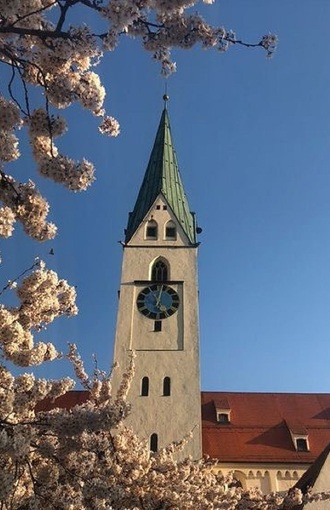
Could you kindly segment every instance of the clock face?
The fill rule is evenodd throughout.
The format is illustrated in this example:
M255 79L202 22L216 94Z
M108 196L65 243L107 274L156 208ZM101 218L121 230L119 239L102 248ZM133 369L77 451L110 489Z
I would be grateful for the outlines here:
M180 301L177 292L172 288L163 284L157 283L145 288L138 294L137 303L138 310L149 319L156 320L164 319L171 316L177 311Z

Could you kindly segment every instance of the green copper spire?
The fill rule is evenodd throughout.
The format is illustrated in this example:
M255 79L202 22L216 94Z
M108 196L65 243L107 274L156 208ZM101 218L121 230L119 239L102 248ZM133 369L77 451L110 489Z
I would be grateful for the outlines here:
M192 244L196 244L196 227L194 214L190 212L189 206L180 175L175 151L173 146L170 126L168 114L166 107L167 95L165 101L165 107L163 111L150 158L133 212L129 216L125 242L129 241L143 220L159 194L163 194L179 223Z

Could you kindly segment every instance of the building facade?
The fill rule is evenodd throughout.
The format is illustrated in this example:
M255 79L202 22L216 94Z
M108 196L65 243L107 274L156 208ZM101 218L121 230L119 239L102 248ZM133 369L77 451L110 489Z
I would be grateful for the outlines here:
M243 488L259 487L264 493L275 491L286 491L293 486L330 442L330 394L253 393L221 392L202 392L202 414L203 454L219 460L218 469L224 473L233 472L235 477Z

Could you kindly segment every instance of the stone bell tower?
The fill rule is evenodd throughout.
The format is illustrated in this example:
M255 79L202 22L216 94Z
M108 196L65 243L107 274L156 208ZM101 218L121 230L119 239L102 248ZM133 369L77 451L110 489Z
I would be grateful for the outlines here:
M151 451L156 451L174 441L179 441L193 428L193 437L185 447L184 456L190 455L196 459L201 457L201 416L199 354L198 290L197 267L196 217L190 210L180 175L175 151L173 145L168 113L166 105L168 97L164 96L165 104L148 164L133 211L129 215L123 248L123 257L114 354L114 359L121 365L114 377L114 388L119 384L121 373L128 364L130 350L136 352L136 372L128 398L132 405L132 411L127 421L139 437L148 441Z

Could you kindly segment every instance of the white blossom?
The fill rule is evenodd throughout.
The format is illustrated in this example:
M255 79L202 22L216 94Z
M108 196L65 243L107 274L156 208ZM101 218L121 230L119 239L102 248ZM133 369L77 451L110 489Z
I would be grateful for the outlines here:
M117 120L110 116L109 117L105 117L99 127L99 131L103 134L109 134L107 135L112 136L117 137L120 133L120 126Z
M14 229L14 225L16 218L16 216L13 211L10 207L3 207L1 208L0 209L0 237L9 237L11 236Z

